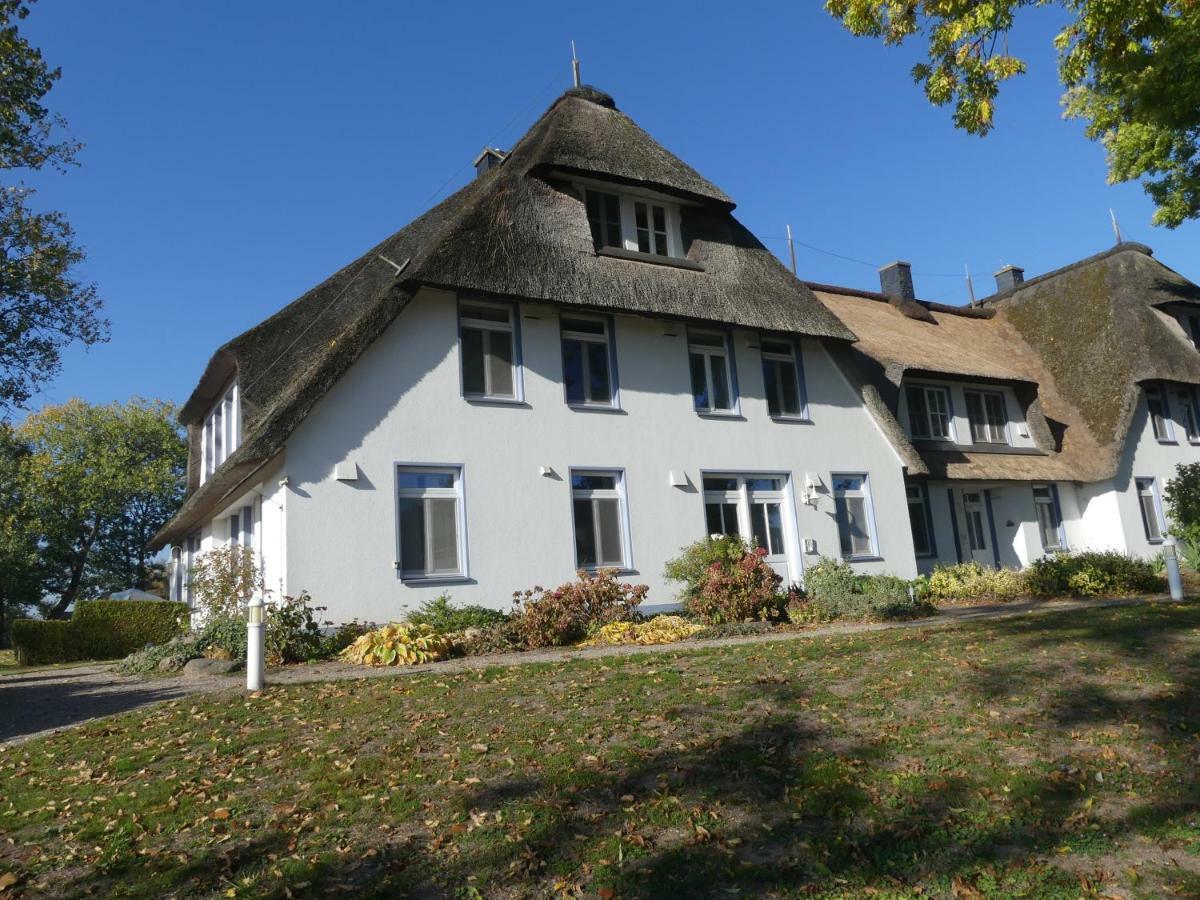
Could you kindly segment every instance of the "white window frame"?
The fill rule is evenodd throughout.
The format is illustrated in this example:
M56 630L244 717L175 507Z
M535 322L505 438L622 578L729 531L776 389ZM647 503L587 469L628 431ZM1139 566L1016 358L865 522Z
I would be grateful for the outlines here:
M1139 508L1139 513L1142 520L1145 538L1149 544L1162 544L1168 531L1158 486L1158 480L1154 477L1135 477L1135 494ZM1152 501L1155 517L1154 524L1157 530L1157 535L1150 535L1150 521L1147 515L1143 501L1144 497L1149 497Z
M1148 417L1153 436L1158 443L1171 444L1176 443L1167 392L1162 384L1149 384L1144 386ZM1160 417L1162 424L1162 431L1158 428L1153 410L1151 406L1152 398L1156 399L1160 407Z
M759 346L763 364L764 393L768 393L766 370L767 365L774 365L776 374L776 388L779 396L775 398L781 411L783 406L781 370L779 364L790 364L794 367L795 381L799 408L796 413L779 412L770 414L771 397L767 397L768 412L772 419L787 421L810 421L810 415L802 359L801 349L797 340L790 338L779 338L768 335L760 335ZM768 344L787 345L790 349L789 354L766 349Z
M614 195L619 199L621 242L619 248L603 242L597 249L611 248L634 253L648 260L668 258L679 259L684 257L681 229L681 209L680 204L654 192L632 190L594 181L578 181L575 188L583 195L586 215L586 192ZM647 206L647 221L650 233L650 252L639 250L636 216L636 206L639 202ZM667 246L665 255L656 253L657 240L653 226L653 209L656 205L664 210Z
M1031 485L1035 509L1035 518L1043 550L1048 551L1065 550L1066 546L1062 515L1055 486L1048 483L1035 483ZM1056 539L1054 544L1047 544L1041 522L1039 508L1047 505L1052 512L1057 525L1055 529Z
M394 564L398 577L406 584L432 583L465 580L469 578L468 546L466 529L465 468L462 464L398 462L394 466L394 483L396 538L396 560ZM403 538L401 520L400 502L401 498L414 499L456 499L457 572L406 572L403 568ZM405 472L411 472L423 474L450 474L454 477L453 488L401 488L400 475ZM427 566L432 557L432 530L428 503L424 506L425 528L425 545L423 549Z
M964 404L970 437L973 444L1010 445L1008 405L1007 398L1003 390L976 388L964 388L963 393ZM970 399L973 395L978 397L983 418L981 425L987 437L983 439L975 437L975 423L971 417L971 406ZM988 401L990 397L1000 403L1001 422L998 426L989 419Z
M1200 414L1197 409L1196 387L1190 385L1183 389L1178 391L1176 397L1181 412L1184 434L1188 442L1192 444L1200 443Z
M737 522L738 534L748 543L754 539L753 506L758 505L777 504L780 508L781 547L766 547L769 558L781 557L790 563L792 535L792 521L794 517L790 500L790 473L781 472L712 471L705 470L701 474L701 481L706 531L708 530L707 507L711 504L734 505ZM731 479L736 483L733 489L709 489L705 487L705 479ZM768 479L780 481L780 486L778 490L752 488L751 482Z
M572 527L572 549L577 570L594 572L604 569L617 569L622 572L633 571L626 476L624 468L600 467L568 467L568 484L570 488L570 512ZM619 563L603 562L583 564L578 559L578 542L574 503L578 500L589 501L602 499L617 500L622 559ZM614 489L591 489L574 487L575 476L615 477ZM593 534L599 546L601 532L596 503L591 505Z
M905 397L910 436L915 440L938 441L956 443L956 435L953 406L950 390L944 386L919 383L905 385ZM946 434L942 436L934 435L931 426L933 420L930 410L930 394L939 396L944 405ZM922 393L925 408L924 427L925 434L918 434L914 424L917 420L910 398L910 391L918 391Z
M187 605L189 609L195 609L195 599L192 581L191 571L194 566L201 551L202 541L202 533L198 530L190 533L185 537L182 555L184 567L182 582L182 599Z
M201 427L200 444L200 483L207 481L238 447L241 439L241 414L239 385L236 377L223 388L205 416Z
M614 327L610 317L587 314L575 314L564 311L560 313L560 354L563 358L563 381L564 401L572 408L619 410L619 391L617 376ZM565 363L565 344L568 340L605 346L608 367L609 397L605 402L586 398L590 381L590 361L586 352L581 353L581 366L585 398L581 401L573 401L567 395ZM593 322L602 326L603 334L569 330L566 323L571 320Z
M863 472L835 472L830 475L831 494L835 505L834 517L838 532L838 545L840 557L849 562L877 560L883 558L880 554L874 507L869 475ZM846 554L842 547L842 538L840 525L837 521L836 507L838 498L860 498L864 499L864 509L867 522L870 547L866 554ZM850 478L861 479L862 486L859 490L848 492L836 488L836 480Z
M688 340L687 348L688 356L688 382L694 410L702 416L722 416L727 417L740 415L740 398L738 394L733 358L733 343L728 332L718 329L689 328L687 332ZM725 362L725 375L727 394L730 400L729 409L719 408L712 405L714 394L714 380L712 362L713 357L723 358ZM706 383L706 392L709 402L708 407L697 407L694 388L691 382L691 358L695 354L703 357ZM694 334L720 338L722 343L720 348L710 345L692 343Z
M523 372L518 306L514 303L478 299L470 297L459 297L457 309L460 393L463 398L472 402L505 404L524 403ZM488 353L484 349L483 368L485 387L484 393L469 392L466 388L465 377L466 358L464 350L463 329L509 334L512 352L511 370L513 394L496 394L492 389L492 372L487 363ZM464 317L464 307L480 307L504 312L508 318L507 323Z

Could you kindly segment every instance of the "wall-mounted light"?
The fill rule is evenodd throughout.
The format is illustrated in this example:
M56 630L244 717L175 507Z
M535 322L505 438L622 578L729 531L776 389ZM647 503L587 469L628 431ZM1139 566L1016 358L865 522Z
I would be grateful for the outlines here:
M346 461L337 463L334 470L334 476L335 480L349 482L357 481L359 476L357 465L353 462Z
M685 471L681 469L671 469L669 472L669 485L673 487L687 487L689 483L687 475Z
M806 473L804 485L803 502L811 507L816 508L818 504L818 494L824 492L825 487L819 475L815 473Z
M539 474L543 477L555 477L555 472L552 466L546 465L539 466Z

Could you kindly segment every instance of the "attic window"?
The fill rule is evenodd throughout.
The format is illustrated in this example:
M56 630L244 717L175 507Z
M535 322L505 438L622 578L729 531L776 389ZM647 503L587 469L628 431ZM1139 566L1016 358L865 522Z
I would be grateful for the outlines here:
M684 257L679 225L680 218L678 205L655 197L631 194L620 194L588 187L585 191L585 204L594 246L598 250L613 249L663 258L680 258Z
M1189 313L1182 313L1178 316L1180 322L1195 348L1200 349L1200 315Z
M200 481L205 482L238 447L241 434L238 384L236 380L224 390L210 410L204 421L201 439L201 458Z

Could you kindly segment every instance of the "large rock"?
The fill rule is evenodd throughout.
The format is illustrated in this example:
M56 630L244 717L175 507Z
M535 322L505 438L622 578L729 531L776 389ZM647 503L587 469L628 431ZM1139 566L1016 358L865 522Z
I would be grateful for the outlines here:
M183 676L189 678L205 678L228 674L235 671L241 667L241 663L236 660L224 660L204 658L199 658L188 661L183 668Z

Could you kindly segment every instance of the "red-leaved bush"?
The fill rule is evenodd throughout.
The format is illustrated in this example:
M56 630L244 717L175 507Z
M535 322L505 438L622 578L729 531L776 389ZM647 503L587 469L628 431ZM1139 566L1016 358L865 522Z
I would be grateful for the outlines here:
M616 621L639 621L642 617L637 608L648 592L648 586L617 582L615 569L602 569L593 573L585 571L578 572L578 580L549 591L537 586L530 590L514 593L514 611L511 623L526 648L567 645L583 639L594 629Z
M686 598L688 612L711 624L724 624L771 618L779 615L788 598L780 590L781 577L765 560L768 551L760 547L748 549L739 559L714 561L704 569L698 580L695 591Z

